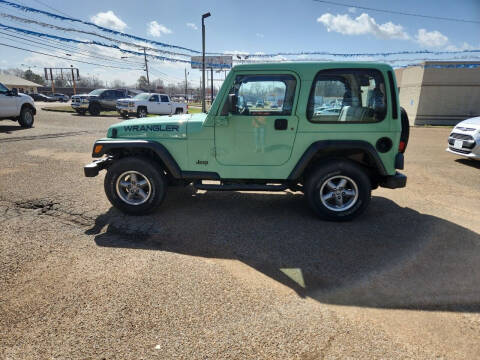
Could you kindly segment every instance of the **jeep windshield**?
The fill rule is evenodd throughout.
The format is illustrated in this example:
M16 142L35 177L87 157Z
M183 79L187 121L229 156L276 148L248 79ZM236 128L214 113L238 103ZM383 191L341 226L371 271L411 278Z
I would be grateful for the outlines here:
M137 95L132 99L141 100L148 100L150 96L150 94L148 93L141 93Z
M89 95L98 96L99 95L105 90L103 89L97 89L92 91L87 95Z

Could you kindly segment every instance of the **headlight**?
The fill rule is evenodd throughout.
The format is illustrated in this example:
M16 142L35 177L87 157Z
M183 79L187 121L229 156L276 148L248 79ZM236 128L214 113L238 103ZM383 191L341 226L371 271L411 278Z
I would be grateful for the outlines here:
M134 107L135 103L133 102L129 102L128 105L130 107Z

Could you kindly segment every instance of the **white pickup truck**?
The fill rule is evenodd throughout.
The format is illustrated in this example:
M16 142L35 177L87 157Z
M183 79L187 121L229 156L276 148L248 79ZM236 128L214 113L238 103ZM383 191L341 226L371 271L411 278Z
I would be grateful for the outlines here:
M122 117L127 118L131 115L134 115L138 117L145 117L149 114L165 115L187 113L188 111L188 106L186 103L172 102L168 95L156 93L141 93L132 98L119 99L116 106L117 110Z
M24 94L18 93L17 89L10 90L0 82L0 120L5 119L9 119L14 121L18 121L21 127L28 128L32 127L34 122L34 117L36 113L36 110L33 99L29 96Z

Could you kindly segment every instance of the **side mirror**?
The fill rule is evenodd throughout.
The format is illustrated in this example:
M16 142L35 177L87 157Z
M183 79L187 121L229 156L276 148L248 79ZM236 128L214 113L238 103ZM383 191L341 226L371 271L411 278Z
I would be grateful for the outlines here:
M234 94L229 94L228 97L227 101L228 105L228 113L234 113L236 109L237 101L237 96Z

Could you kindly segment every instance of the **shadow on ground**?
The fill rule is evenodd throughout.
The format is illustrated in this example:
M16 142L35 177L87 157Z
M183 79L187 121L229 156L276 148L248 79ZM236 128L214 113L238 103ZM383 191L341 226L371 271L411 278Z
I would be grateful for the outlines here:
M85 233L95 235L95 243L100 246L166 251L195 256L238 260L296 291L300 297L308 296L325 303L374 307L480 312L480 234L440 218L419 213L409 208L402 208L384 197L373 197L369 209L361 218L349 223L322 222L312 215L301 194L284 193L278 194L221 193L217 192L198 194L188 188L173 190L156 214L142 217L131 217L123 215L113 208L96 219L96 224Z
M23 130L29 130L26 128L21 127L18 123L15 122L14 125L0 125L0 133L3 133L10 134L13 132L15 132Z
M455 161L458 163L465 165L467 165L475 168L480 169L480 162L479 160L465 159L456 159Z

